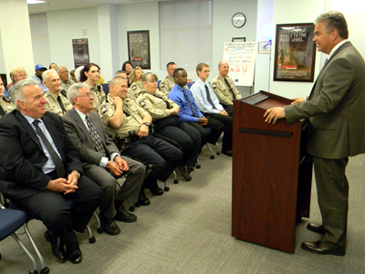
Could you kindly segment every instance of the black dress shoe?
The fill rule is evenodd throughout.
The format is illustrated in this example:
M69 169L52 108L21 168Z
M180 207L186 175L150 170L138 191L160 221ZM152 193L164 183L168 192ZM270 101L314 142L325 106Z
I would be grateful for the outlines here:
M74 241L68 245L66 245L66 253L68 258L72 263L76 264L81 263L82 259L82 254L77 240Z
M223 149L222 148L221 153L226 155L232 157L233 151L231 150L227 150Z
M137 216L131 213L127 212L124 208L121 208L117 210L117 213L115 217L114 216L114 220L116 220L124 222L135 222L137 220Z
M191 181L192 177L190 175L190 171L189 167L185 166L178 166L179 171L180 169L181 174L187 181Z
M101 224L101 230L110 235L116 235L120 234L121 231L120 230L116 223L112 220L106 217L104 214L100 213L99 216Z
M64 249L63 244L60 237L58 237L50 232L48 229L44 234L45 237L48 242L50 242L52 248L52 252L55 257L61 262L64 263L67 259Z
M324 231L323 225L320 225L312 223L308 223L307 225L307 229L316 233L323 234L325 234L325 229Z
M341 249L332 249L322 244L320 240L319 240L315 242L303 242L301 246L304 250L317 254L324 255L329 255L344 256L345 254L345 250Z
M149 190L150 190L152 194L159 196L163 195L164 191L160 188L159 187L155 187L153 188L149 188Z
M146 206L150 205L150 201L143 191L142 191L139 196L138 201L136 204L137 207L140 206ZM138 203L138 206L137 205Z

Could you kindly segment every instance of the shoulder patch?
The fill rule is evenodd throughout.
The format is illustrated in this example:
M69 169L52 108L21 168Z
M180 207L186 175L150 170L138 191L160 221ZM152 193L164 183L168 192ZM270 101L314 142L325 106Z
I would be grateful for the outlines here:
M134 85L131 87L134 92L137 88L137 85Z
M102 105L100 109L101 113L104 114L108 112L108 107L106 105Z
M165 84L166 83L161 83L160 86L160 88L164 88Z
M214 84L213 82L211 86L213 90L214 89L217 87L217 83L214 82Z
M146 106L146 102L143 100L139 102L140 106L143 108L147 107Z

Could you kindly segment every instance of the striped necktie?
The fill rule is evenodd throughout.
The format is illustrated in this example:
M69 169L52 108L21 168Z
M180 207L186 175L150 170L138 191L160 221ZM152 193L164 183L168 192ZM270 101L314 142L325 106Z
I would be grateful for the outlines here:
M103 145L101 141L100 135L97 132L95 127L91 121L88 115L86 115L85 119L89 128L90 132L90 135L94 143L94 144L96 151L100 153L104 157L106 157L106 152Z

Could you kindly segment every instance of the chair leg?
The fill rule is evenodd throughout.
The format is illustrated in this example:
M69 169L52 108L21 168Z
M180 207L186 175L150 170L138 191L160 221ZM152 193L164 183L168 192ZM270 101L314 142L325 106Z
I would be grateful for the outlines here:
M175 170L173 171L174 177L173 183L176 184L180 183L179 182L178 178L177 180L177 175Z
M202 168L201 167L199 159L197 159L195 167L198 169Z
M218 144L218 143L215 144L217 148L217 150L216 154L219 155L220 155L221 151L220 153L220 148Z
M210 153L211 154L210 159L214 159L215 158L213 150L211 149L208 143L206 143L206 147L209 149Z
M37 265L35 260L34 258L28 250L21 241L16 233L11 234L11 235L23 250L25 252L32 262L33 266L33 270L29 272L32 274L38 273L37 269Z
M166 182L162 182L164 185L164 191L166 191L166 192L170 190L170 188L168 187ZM176 176L176 175L175 171L173 171L175 178L175 179L174 182L175 182L176 179L177 181ZM159 182L161 182L160 180Z

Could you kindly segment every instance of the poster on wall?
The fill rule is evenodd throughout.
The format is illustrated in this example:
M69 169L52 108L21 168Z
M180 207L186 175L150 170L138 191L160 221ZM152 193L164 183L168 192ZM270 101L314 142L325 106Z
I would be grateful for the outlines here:
M82 66L90 62L89 59L88 39L84 38L85 39L72 39L73 51L74 59L75 69L80 66Z
M315 54L316 54L314 42L312 40L314 36L314 23L303 23L301 24L283 24L277 25L276 30L275 62L274 71L274 81L288 81L309 82L313 82L314 76Z
M127 32L128 40L128 47L129 61L132 63L133 67L139 66L143 69L149 69L151 68L150 59L150 50L149 31L147 30L145 31L129 31Z

